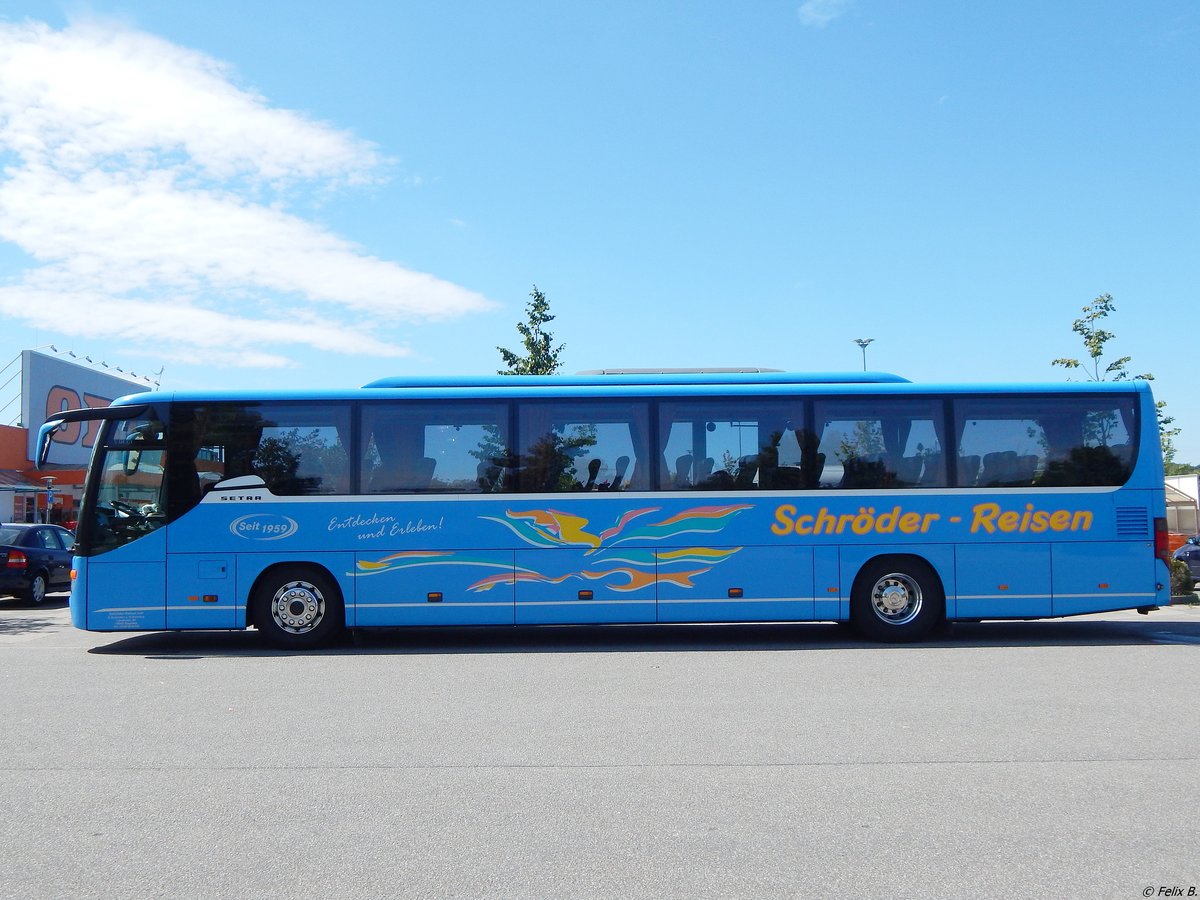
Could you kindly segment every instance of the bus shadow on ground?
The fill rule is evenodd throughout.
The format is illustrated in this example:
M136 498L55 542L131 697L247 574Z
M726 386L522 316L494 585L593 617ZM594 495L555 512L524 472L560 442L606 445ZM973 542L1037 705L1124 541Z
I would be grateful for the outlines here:
M695 625L602 625L354 629L347 632L329 646L313 650L290 651L272 647L258 632L173 632L140 634L91 648L93 654L139 655L154 659L230 657L514 653L689 652L792 651L871 649L947 649L1004 647L1109 646L1200 643L1200 622L1148 618L1144 621L1106 620L997 621L955 624L929 641L911 644L885 644L866 641L846 625L830 623Z

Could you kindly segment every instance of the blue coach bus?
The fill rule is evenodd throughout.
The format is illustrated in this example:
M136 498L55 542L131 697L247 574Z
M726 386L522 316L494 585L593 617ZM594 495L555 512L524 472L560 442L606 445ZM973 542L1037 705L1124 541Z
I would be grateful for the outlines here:
M316 647L345 627L613 623L849 621L871 640L919 641L944 621L1053 617L1169 604L1163 471L1153 399L1146 382L1078 385L918 385L883 374L826 375L718 372L380 380L355 391L309 393L143 393L120 399L108 409L66 411L53 416L40 433L39 462L52 450L56 429L84 420L102 420L80 512L70 607L74 625L95 631L257 628L278 646Z

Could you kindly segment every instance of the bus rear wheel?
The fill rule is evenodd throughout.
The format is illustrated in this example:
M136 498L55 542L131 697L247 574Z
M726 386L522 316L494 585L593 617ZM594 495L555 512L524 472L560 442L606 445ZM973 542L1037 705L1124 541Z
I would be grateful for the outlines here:
M337 585L326 573L318 569L290 567L265 575L257 588L252 602L255 625L270 643L285 649L309 649L326 643L342 628L344 609Z
M925 639L944 617L945 601L943 589L937 575L926 562L912 557L882 557L869 563L859 572L851 591L851 616L854 626L868 639L887 642L905 642Z

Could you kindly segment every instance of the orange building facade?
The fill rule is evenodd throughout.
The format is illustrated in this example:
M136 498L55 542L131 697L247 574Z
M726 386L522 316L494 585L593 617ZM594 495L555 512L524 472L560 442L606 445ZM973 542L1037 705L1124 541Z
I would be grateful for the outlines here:
M51 522L73 528L86 469L48 466L45 471L38 471L27 455L29 437L27 428L12 426L0 426L0 522Z
M32 350L22 351L9 365L21 361L20 418L14 424L0 425L0 522L52 522L71 528L75 523L94 433L63 432L56 434L47 465L39 471L31 457L38 430L49 414L65 409L108 406L113 398L149 389L149 385L80 365L72 360L79 358L71 351L59 351L51 345L54 356Z

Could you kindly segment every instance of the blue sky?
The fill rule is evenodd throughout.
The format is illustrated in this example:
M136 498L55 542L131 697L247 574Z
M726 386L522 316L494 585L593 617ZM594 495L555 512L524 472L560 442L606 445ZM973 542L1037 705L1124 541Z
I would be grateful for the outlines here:
M1085 353L1070 324L1097 294L1115 296L1110 358L1129 354L1181 425L1178 460L1200 462L1200 402L1189 383L1195 366L1190 311L1199 276L1200 8L1193 0L989 4L870 0L554 3L265 2L94 0L86 5L8 0L0 19L0 357L49 342L138 371L163 369L163 387L351 387L388 374L489 373L500 366L497 343L514 348L532 284L547 292L568 371L605 367L755 365L798 370L861 369L856 337L871 338L869 366L921 381L1063 381L1050 359Z

